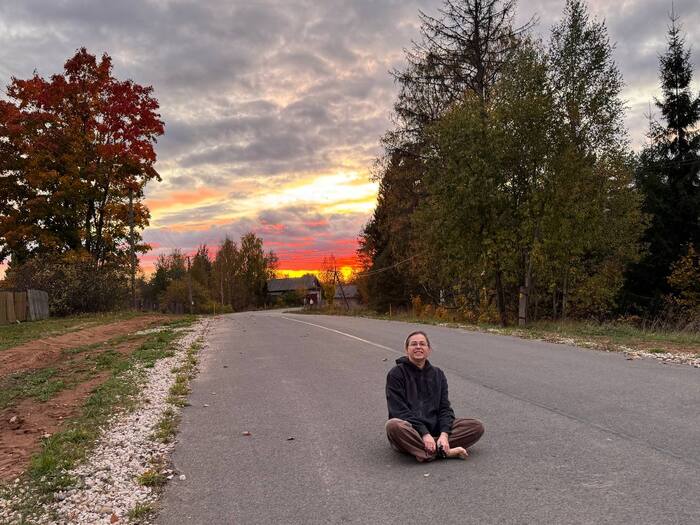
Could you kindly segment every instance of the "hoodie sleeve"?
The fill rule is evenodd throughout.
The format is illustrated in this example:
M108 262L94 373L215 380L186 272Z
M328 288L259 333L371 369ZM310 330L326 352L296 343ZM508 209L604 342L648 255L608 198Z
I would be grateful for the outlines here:
M422 436L429 433L427 427L416 417L406 401L405 379L400 372L393 369L387 374L386 393L389 418L398 418L406 421Z
M439 406L439 413L438 420L440 432L450 433L455 417L454 412L451 406L448 395L448 386L446 377L440 369L441 391L441 396Z

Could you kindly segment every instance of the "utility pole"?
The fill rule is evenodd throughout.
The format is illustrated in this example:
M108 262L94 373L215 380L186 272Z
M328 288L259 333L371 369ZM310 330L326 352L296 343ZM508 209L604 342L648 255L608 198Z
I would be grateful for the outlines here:
M341 294L344 300L347 310L350 310L350 308L346 295L345 296L343 285L338 274L337 268L334 267L334 282L337 280L339 287L340 285Z
M224 269L227 265L225 260L223 260L226 256L225 254L222 256L222 261L219 266L220 276L220 295L222 311L223 313L224 305L224 289L223 285L224 273Z
M189 304L189 308L190 314L193 314L193 302L192 291L191 274L191 270L190 257L188 254L187 259L187 276L188 290Z

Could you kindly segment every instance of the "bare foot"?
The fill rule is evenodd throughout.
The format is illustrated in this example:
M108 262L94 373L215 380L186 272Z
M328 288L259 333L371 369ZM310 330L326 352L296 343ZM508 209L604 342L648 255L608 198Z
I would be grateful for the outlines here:
M449 452L447 454L447 458L455 458L462 459L466 460L469 455L467 450L465 448L461 447L453 447L455 448L450 448Z

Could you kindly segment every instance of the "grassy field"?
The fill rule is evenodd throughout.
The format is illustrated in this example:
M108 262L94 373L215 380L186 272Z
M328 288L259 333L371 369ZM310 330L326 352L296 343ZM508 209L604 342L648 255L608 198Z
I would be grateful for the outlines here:
M20 344L29 341L76 331L86 328L116 321L129 319L143 314L132 311L122 311L96 314L89 314L49 319L38 321L13 324L0 326L0 351Z
M351 315L432 325L441 325L518 337L586 346L611 351L637 350L653 353L669 352L696 355L700 356L700 333L694 332L641 329L630 324L620 323L601 323L586 321L567 321L563 322L541 321L535 322L523 327L516 326L502 327L490 324L468 324L432 317L416 316L409 313L398 313L391 316L366 310L348 311L340 309L298 311L296 313L338 315Z

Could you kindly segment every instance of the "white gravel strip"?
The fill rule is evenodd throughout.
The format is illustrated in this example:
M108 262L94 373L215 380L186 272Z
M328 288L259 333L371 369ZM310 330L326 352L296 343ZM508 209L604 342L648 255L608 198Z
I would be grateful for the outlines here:
M677 354L665 352L661 353L654 353L639 351L633 349L625 348L623 350L627 360L639 359L643 357L648 358L652 358L658 360L663 364L683 364L692 366L696 368L700 368L700 357L686 354Z
M623 352L627 360L632 360L644 358L650 358L659 361L663 364L679 364L688 365L696 368L700 368L700 356L691 354L664 352L656 353L637 350L619 344L613 346L618 350ZM556 336L545 338L535 338L534 340L558 344L563 344L580 348L606 351L610 351L606 346L590 341L578 340ZM505 333L498 329L489 328L486 332L502 335L507 335L521 337L520 332ZM459 327L467 330L471 328L461 325ZM446 323L440 326L448 326Z
M175 356L158 360L153 368L145 370L147 376L140 398L145 401L132 412L118 415L107 425L104 433L88 458L68 474L80 480L77 487L55 494L56 501L46 507L47 514L54 513L59 519L45 522L58 525L130 523L127 513L138 505L153 504L158 496L153 488L139 484L136 478L156 465L166 465L168 456L174 447L174 443L164 444L153 439L154 428L161 419L165 410L171 406L166 400L175 377L171 370L182 362L190 346L207 332L209 319L197 321L176 343ZM0 522L11 523L19 517L10 515L0 507ZM165 476L173 474L168 471Z

